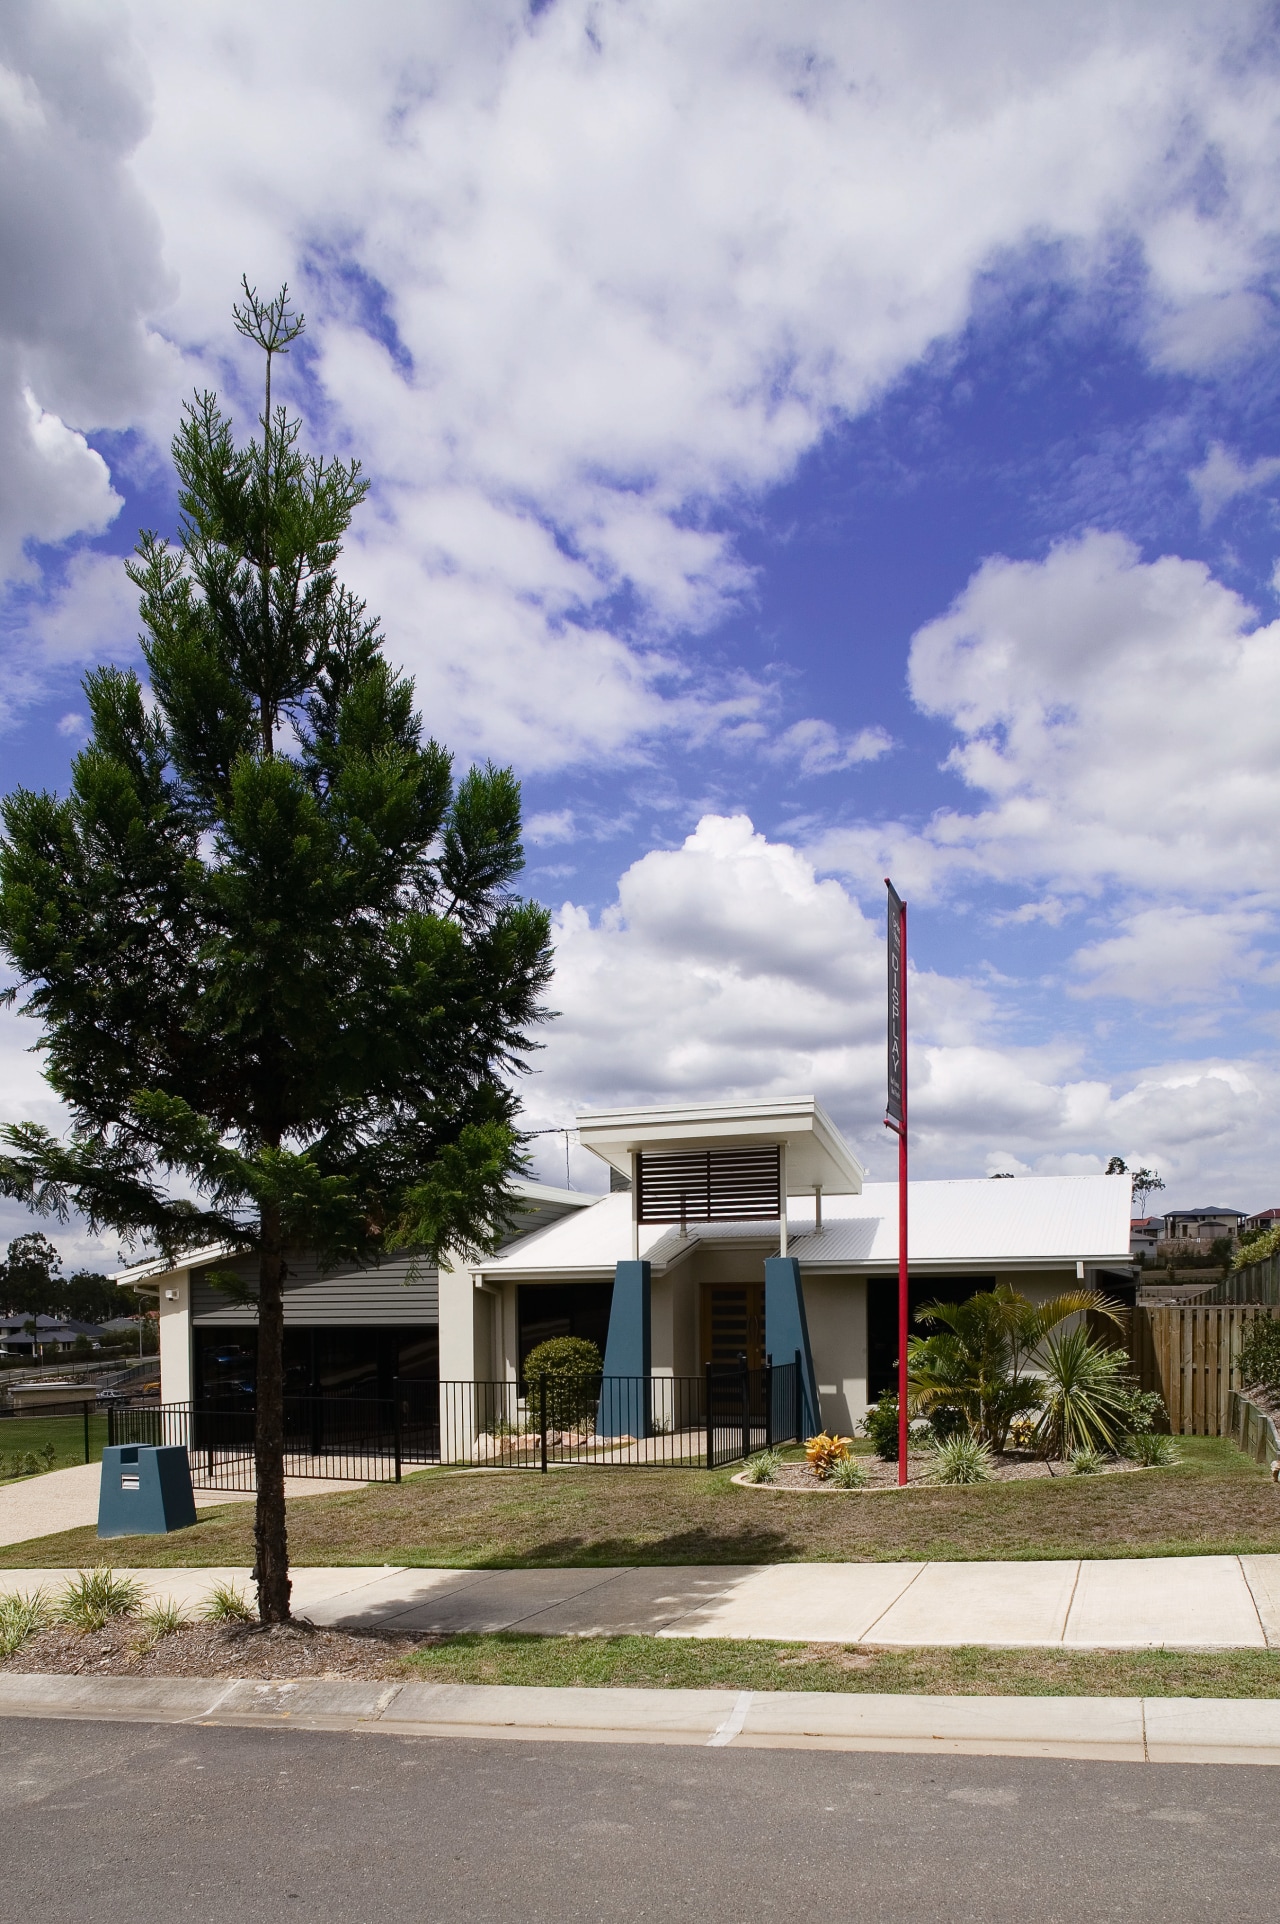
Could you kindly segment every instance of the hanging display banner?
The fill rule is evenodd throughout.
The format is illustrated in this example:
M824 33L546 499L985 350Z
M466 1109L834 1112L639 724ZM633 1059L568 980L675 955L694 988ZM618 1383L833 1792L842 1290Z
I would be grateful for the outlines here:
M887 1036L888 1044L886 1113L889 1125L901 1130L904 1119L903 1086L904 1051L904 950L903 905L891 882L886 881L888 896L887 944L888 962L888 1015Z

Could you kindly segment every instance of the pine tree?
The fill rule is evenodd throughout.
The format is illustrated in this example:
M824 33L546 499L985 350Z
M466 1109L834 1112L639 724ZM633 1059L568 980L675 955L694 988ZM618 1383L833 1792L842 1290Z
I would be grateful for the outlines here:
M423 733L410 682L388 667L376 623L336 577L341 540L368 487L358 465L305 454L297 421L271 402L272 365L304 331L287 294L262 302L246 281L235 324L266 356L266 396L258 436L239 446L214 393L192 399L173 443L181 516L176 544L145 533L127 570L139 589L150 702L136 674L99 668L84 683L93 728L65 798L20 789L5 800L0 858L0 943L19 979L23 1012L42 1023L45 1076L72 1116L63 1139L30 1122L5 1129L0 1189L45 1215L70 1216L172 1257L213 1242L258 1255L256 1572L261 1620L287 1620L290 1594L284 1505L283 1288L290 1249L371 1268L389 1251L492 1248L509 1219L511 1178L523 1165L514 1090L550 971L548 915L511 892L522 861L519 788L508 769L473 769L454 785L449 754Z

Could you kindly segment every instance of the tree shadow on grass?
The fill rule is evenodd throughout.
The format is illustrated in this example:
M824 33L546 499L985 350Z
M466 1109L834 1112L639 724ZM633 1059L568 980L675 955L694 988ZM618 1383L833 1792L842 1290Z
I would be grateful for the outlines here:
M559 1567L727 1565L797 1561L800 1549L790 1535L780 1531L751 1528L730 1531L693 1528L656 1537L621 1536L606 1538L567 1535L521 1546L520 1550L477 1557L469 1568Z

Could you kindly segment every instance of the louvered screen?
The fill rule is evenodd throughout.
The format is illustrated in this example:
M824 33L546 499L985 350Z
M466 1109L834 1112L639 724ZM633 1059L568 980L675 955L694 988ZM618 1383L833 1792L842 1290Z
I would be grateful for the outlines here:
M637 1157L637 1215L640 1222L649 1224L754 1220L776 1220L781 1216L780 1153L776 1145L669 1153L641 1152Z

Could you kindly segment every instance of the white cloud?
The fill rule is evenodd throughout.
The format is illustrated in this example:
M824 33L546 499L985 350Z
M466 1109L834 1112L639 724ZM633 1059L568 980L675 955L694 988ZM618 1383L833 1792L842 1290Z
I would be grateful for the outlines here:
M816 851L822 864L860 874L884 874L886 860L921 894L962 876L1041 884L1095 896L1110 882L1138 892L1221 900L1242 891L1274 900L1280 895L1280 624L1261 625L1255 612L1201 563L1170 556L1146 564L1125 538L1094 532L1055 547L1043 562L988 559L946 613L923 627L911 642L910 686L919 708L950 723L961 736L948 765L986 804L975 813L941 810L921 832L906 826L833 832Z
M1201 518L1206 526L1210 525L1233 499L1261 488L1280 475L1280 457L1263 457L1247 463L1241 461L1219 442L1213 442L1202 464L1191 471L1188 477L1199 501Z
M1073 969L1084 979L1070 991L1081 997L1118 996L1152 1006L1213 1000L1229 1004L1235 983L1260 977L1267 969L1267 958L1256 942L1273 928L1271 916L1243 910L1209 913L1176 904L1143 909L1123 918L1121 933L1080 948L1072 958Z
M145 108L123 14L101 5L65 11L50 0L15 0L0 18L0 230L4 237L5 272L0 281L0 579L24 572L24 543L61 541L78 532L100 532L120 508L104 462L84 440L84 430L128 425L146 409L166 355L145 333L143 316L163 298L158 223L128 173L128 158L145 128Z
M771 758L780 761L795 761L801 774L806 776L827 774L879 759L890 751L893 745L892 739L882 727L867 727L852 735L841 734L829 721L807 718L793 724L782 733L770 752Z
M0 722L11 721L22 707L39 698L65 668L130 658L137 653L138 596L119 557L82 549L70 557L59 580L51 584L45 599L23 598L0 640L0 655L5 667L3 691L0 695ZM84 718L68 714L59 725L63 733L75 733L70 725Z
M829 1108L872 1169L888 1175L892 1158L883 1129L885 960L879 916L870 920L838 882L820 878L800 850L757 833L747 818L707 816L678 850L650 852L622 875L616 903L596 920L570 902L556 916L555 1021L525 1094L534 1123L563 1125L578 1108L621 1102L720 1100L812 1090ZM1280 1078L1273 1064L1224 1060L1156 1065L1122 1081L1084 1076L1072 1044L1023 1049L1008 1044L1002 1008L991 991L960 979L916 972L911 978L914 1165L921 1175L975 1174L1010 1167L1050 1174L1100 1170L1114 1152L1161 1167L1171 1185L1224 1185L1252 1200L1267 1193L1272 1171L1267 1136L1280 1120Z
M676 0L563 0L532 18L520 0L347 8L330 0L216 0L181 8L135 0L127 12L151 82L151 126L130 169L158 215L177 292L164 326L224 386L249 364L228 354L226 306L240 274L305 283L330 439L357 447L382 486L350 561L449 740L543 768L625 754L655 735L764 727L761 690L713 685L678 636L712 624L751 584L717 518L786 476L799 455L966 319L975 275L1026 244L1057 243L1063 271L1087 273L1119 243L1135 243L1149 265L1151 350L1167 358L1212 358L1266 319L1253 291L1275 245L1279 143L1267 66L1243 56L1264 12L1249 4L1015 6L832 8L816 0L692 9ZM155 252L118 161L138 134L140 57L102 9L83 6L69 35L47 7L45 38L109 77L104 96L18 91L13 125L32 151L69 112L78 209L110 203L85 250L52 218L56 258L82 260L81 297L109 241L122 263L97 325L116 328L106 365L138 375L137 305L160 311ZM155 427L175 369L157 362L135 413ZM28 374L40 402L77 429L106 402L68 404ZM396 335L382 343L365 326L371 286ZM820 745L809 750L814 768L845 765ZM97 174L80 166L93 133Z

